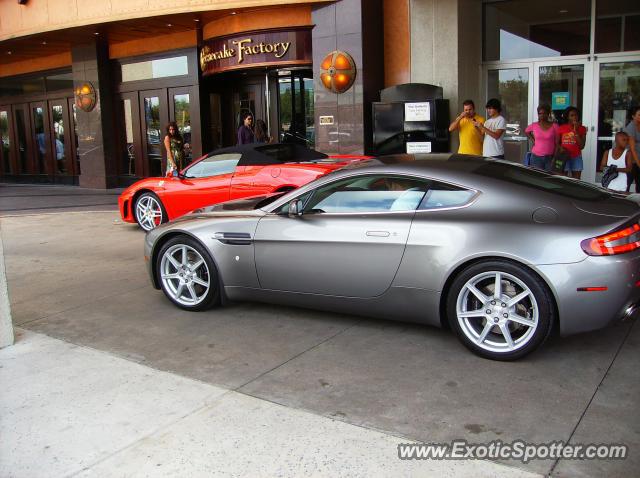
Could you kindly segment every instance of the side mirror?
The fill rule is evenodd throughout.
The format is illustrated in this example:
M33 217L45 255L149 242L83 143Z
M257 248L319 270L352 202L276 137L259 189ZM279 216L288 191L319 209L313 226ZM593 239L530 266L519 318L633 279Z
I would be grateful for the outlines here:
M296 200L291 201L288 206L288 214L290 217L297 216L302 216L303 212L303 201L299 199L294 199Z

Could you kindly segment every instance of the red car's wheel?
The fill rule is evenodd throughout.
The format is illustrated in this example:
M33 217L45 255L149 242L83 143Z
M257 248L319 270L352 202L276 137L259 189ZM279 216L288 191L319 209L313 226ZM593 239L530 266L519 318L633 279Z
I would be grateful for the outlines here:
M150 231L159 225L167 221L167 215L163 205L159 198L153 192L147 192L140 195L136 200L134 206L134 214L136 221L141 228L146 231Z

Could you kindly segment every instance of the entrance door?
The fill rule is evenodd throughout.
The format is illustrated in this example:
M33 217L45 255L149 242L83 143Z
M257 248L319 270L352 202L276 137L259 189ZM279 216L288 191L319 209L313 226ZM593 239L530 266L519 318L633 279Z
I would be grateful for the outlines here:
M487 69L487 99L492 98L500 99L502 106L502 115L505 119L507 128L504 135L505 151L505 159L517 163L522 163L525 155L528 150L528 141L525 130L530 121L530 111L532 100L532 91L530 79L531 67L529 64L511 65L507 68ZM482 114L483 108L477 105L478 113Z
M536 87L534 91L534 105L545 104L550 105L552 110L552 116L561 124L566 121L563 114L565 109L572 105L580 110L582 123L587 129L587 142L582 152L584 167L582 179L593 182L595 178L594 173L595 153L590 146L589 137L594 135L595 131L594 123L591 112L591 108L592 76L591 71L592 63L587 61L558 61L554 62L536 62L534 69L534 83Z
M227 140L229 144L237 144L237 129L240 127L241 117L244 113L249 113L253 116L255 125L255 120L260 119L266 122L266 115L264 89L264 85L262 81L244 83L232 89L232 106L231 111L232 117L228 124L234 125L230 132L232 133L233 137L229 136Z
M51 145L51 141L49 133L49 124L47 111L45 102L35 102L30 104L32 133L33 137L34 151L34 174L53 176Z
M198 102L196 97L197 91L195 87L168 88L169 104L169 116L171 121L175 121L184 140L186 164L190 164L193 159L202 156L199 115L194 114L194 105Z
M140 115L143 133L142 148L144 160L143 166L144 172L144 176L164 176L166 169L166 156L163 143L165 133L164 129L169 120L167 103L166 90L150 90L140 92Z
M635 105L640 97L640 62L637 55L632 58L626 58L622 57L597 60L594 75L594 91L598 91L598 104L593 107L597 112L597 134L591 135L592 151L596 151L596 163L592 168L591 172L595 175L604 151L612 147L613 135L624 128L630 121L629 112L630 108Z
M50 126L49 130L53 161L53 174L58 177L64 182L66 177L74 176L75 172L71 134L72 127L68 109L67 99L63 98L61 99L48 101L48 109L50 116Z
M34 169L33 167L31 154L32 148L32 142L30 141L31 133L29 117L29 106L26 104L12 105L14 123L15 127L14 132L14 139L16 159L16 174L32 174Z
M11 116L11 110L9 105L5 106L0 106L0 174L5 175L9 175L14 173L14 167L11 155L11 129L10 131L11 124L10 120Z

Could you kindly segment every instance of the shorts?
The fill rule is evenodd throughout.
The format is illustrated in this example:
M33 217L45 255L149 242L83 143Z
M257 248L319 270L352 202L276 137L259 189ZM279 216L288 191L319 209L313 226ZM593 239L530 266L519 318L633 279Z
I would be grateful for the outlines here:
M577 156L577 157L569 159L565 164L564 169L564 171L569 172L573 172L582 171L583 169L583 160L581 156Z
M538 156L532 153L530 159L529 166L538 169L548 171L552 171L553 161L553 155Z

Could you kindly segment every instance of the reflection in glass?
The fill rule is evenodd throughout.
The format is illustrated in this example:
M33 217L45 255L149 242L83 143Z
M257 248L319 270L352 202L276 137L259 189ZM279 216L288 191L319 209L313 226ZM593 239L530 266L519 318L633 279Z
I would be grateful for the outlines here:
M640 50L640 36L638 33L640 26L640 5L637 0L626 0L606 1L601 0L596 2L596 20L595 43L595 53L602 53Z
M147 158L149 162L149 170L151 176L162 176L162 149L161 151L162 135L160 121L160 101L158 97L146 97L144 100L144 107L146 134L147 154Z
M59 174L69 174L65 141L65 129L63 115L63 105L52 105L52 114L53 130L55 141L56 172Z
M515 68L511 69L488 70L488 98L496 98L500 100L502 105L502 115L506 121L506 131L504 136L505 148L505 159L515 162L522 162L528 147L528 142L524 131L528 123L528 108L529 72L528 68ZM478 106L478 113L482 114L482 109Z
M640 61L634 62L606 63L600 65L600 75L597 144L597 158L601 158L605 150L611 148L614 134L624 128L630 122L629 111L640 96Z
M46 174L46 166L45 162L48 144L48 142L45 134L44 123L44 112L42 107L35 107L32 109L33 117L34 132L36 148L36 173L41 174Z
M130 99L124 99L122 104L123 110L124 129L120 132L124 134L123 140L119 143L125 148L121 152L121 171L123 175L135 176L136 170L135 168L136 164L135 149L133 131L132 104Z
M303 83L304 81L305 125L305 136L309 147L313 148L315 144L315 134L314 103L314 97L313 78L304 78Z
M312 147L315 143L314 118L314 99L313 80L301 71L281 72L278 80L279 121L280 142L293 142L302 144Z
M539 74L539 103L551 105L553 119L562 123L563 119L562 114L567 107L574 106L582 110L583 103L584 83L584 65L568 65L566 66L548 66L540 67ZM553 101L553 93L568 93L569 97L568 102L561 100Z
M192 160L191 139L190 103L190 99L189 94L176 94L174 97L174 105L175 119L182 138L183 136L186 165L190 164Z
M166 58L140 62L125 64L121 65L122 82L154 79L175 76L188 75L188 60L187 56L180 56L178 57Z
M590 26L591 0L574 0L570 2L563 0L538 0L534 3L527 0L510 0L484 4L484 60L497 60L520 59L583 54L589 53L590 41Z
M1 157L3 162L3 171L6 175L12 173L9 155L10 151L9 124L8 111L0 111L0 139L2 151Z
M27 145L26 130L25 115L23 109L15 109L15 123L17 135L18 157L19 172L24 174L29 172L27 163L28 157Z

